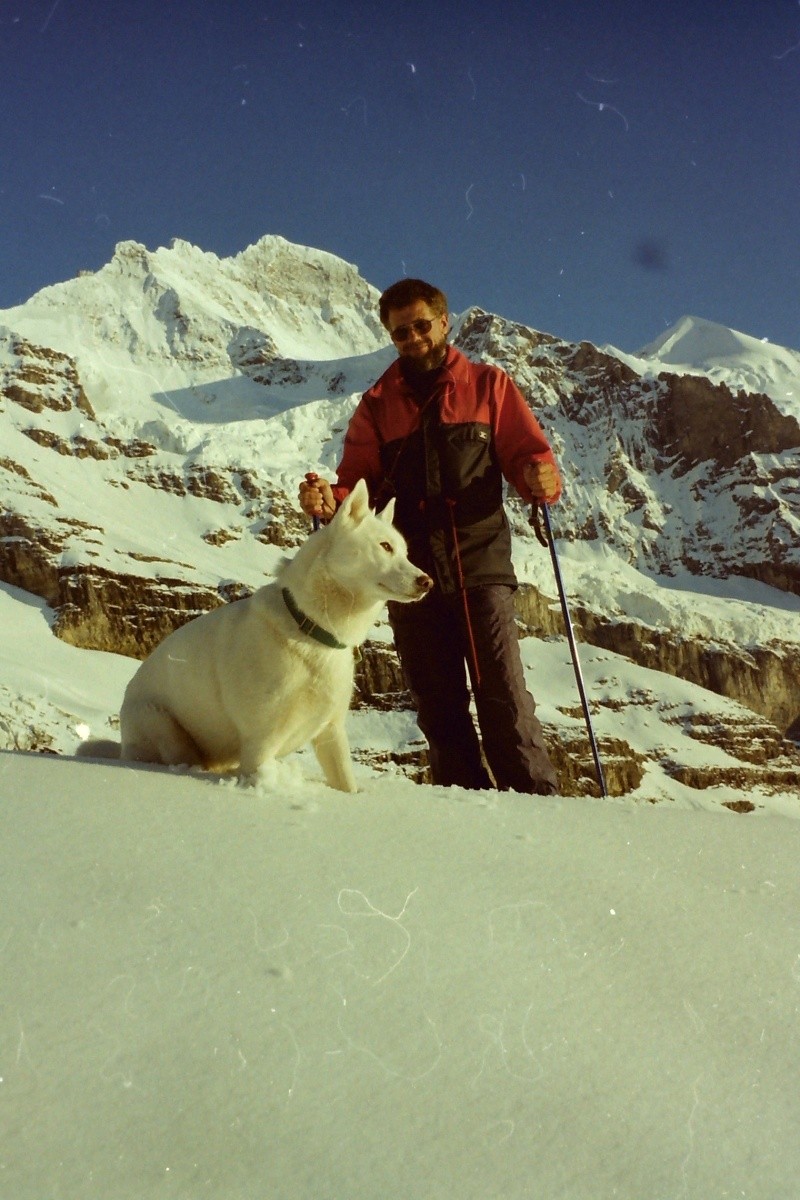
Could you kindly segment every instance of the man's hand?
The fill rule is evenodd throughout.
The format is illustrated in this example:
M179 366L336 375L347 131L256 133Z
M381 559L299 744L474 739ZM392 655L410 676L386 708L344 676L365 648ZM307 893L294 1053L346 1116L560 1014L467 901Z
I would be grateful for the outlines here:
M561 484L559 473L553 464L544 462L542 463L526 463L523 469L524 478L535 499L547 503L554 502L560 494Z
M300 483L299 490L299 501L301 509L310 518L317 517L325 521L330 520L336 511L336 503L330 485L326 480L316 478L311 482L305 480Z

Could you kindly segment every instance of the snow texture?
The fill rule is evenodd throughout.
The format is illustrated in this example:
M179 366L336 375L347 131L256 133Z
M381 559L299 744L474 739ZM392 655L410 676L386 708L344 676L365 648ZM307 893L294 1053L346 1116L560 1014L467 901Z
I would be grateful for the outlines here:
M307 770L285 762L252 791L172 772L0 753L0 960L4 977L0 1027L0 1194L11 1200L186 1197L364 1200L396 1195L441 1200L595 1200L599 1197L789 1200L800 1178L798 861L800 824L779 816L744 818L729 813L423 788L361 770L362 794L347 798L326 788Z

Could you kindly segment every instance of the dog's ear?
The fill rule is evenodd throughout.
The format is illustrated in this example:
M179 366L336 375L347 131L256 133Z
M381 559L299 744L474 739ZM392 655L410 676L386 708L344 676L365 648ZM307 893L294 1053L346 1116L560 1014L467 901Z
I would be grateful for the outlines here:
M369 494L365 480L360 479L350 493L346 497L337 513L337 517L348 519L357 525L361 523L370 513Z
M396 498L392 497L378 515L380 519L388 524L392 524L393 522Z

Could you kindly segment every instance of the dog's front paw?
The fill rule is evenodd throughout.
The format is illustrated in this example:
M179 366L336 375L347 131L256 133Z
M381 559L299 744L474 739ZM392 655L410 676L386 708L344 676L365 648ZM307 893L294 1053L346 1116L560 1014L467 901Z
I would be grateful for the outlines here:
M239 786L246 788L251 788L255 787L259 780L259 770L255 770L247 772L240 771L237 775L237 781Z

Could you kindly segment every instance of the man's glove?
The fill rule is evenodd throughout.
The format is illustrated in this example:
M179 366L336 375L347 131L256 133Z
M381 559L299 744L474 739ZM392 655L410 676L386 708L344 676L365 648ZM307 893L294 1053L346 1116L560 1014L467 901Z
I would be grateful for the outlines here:
M546 462L526 463L523 469L523 474L525 482L532 492L535 501L547 503L555 502L561 494L561 480L558 470L552 463Z

